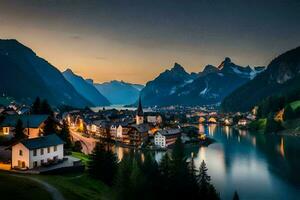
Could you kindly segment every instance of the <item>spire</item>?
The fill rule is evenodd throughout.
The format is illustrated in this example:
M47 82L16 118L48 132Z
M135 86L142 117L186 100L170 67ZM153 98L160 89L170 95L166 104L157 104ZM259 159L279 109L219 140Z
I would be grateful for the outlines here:
M139 99L137 112L137 116L143 116L143 112L141 100L141 96L140 95Z

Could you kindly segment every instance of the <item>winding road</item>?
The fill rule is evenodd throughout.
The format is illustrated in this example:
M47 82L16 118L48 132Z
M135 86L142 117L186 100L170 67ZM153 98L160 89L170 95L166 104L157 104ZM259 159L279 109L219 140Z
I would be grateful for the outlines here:
M24 176L11 174L11 176L17 177L20 178L24 178L35 182L41 185L45 190L51 194L53 200L65 200L65 199L62 194L61 194L59 190L56 189L56 188L44 181L33 177Z

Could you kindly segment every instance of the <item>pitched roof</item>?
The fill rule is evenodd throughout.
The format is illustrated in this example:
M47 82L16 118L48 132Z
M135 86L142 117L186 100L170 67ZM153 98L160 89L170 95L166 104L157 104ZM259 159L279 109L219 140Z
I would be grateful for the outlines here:
M0 127L15 127L18 120L19 119L21 120L23 124L23 128L28 128L26 127L33 128L38 128L43 122L47 120L49 116L47 115L7 115L4 120L0 125Z
M173 135L177 135L181 133L181 130L179 129L163 129L165 130L160 130L156 132L162 134L160 135L168 136Z
M140 133L143 133L148 132L150 128L148 124L140 124L138 125L134 124L130 126L135 129Z
M48 147L53 146L64 144L63 140L61 140L56 134L53 134L45 136L29 139L27 139L20 141L24 146L30 150L44 148Z

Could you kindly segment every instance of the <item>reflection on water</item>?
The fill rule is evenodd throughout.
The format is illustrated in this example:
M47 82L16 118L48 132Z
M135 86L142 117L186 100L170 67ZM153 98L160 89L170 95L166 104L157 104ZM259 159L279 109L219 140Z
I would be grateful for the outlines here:
M278 148L280 155L284 158L285 157L284 146L284 139L285 138L281 137L281 141L279 147Z
M212 181L221 195L222 199L231 199L235 190L237 190L241 199L297 199L300 195L300 161L299 157L300 153L300 138L296 137L281 136L250 133L244 130L236 130L229 127L220 127L213 124L208 126L199 125L199 129L217 141L208 147L190 147L186 148L186 154L189 158L193 154L196 167L199 167L203 159L208 165L208 172L212 179ZM126 153L130 152L126 149L116 147L119 159ZM154 152L155 159L159 161L165 152Z

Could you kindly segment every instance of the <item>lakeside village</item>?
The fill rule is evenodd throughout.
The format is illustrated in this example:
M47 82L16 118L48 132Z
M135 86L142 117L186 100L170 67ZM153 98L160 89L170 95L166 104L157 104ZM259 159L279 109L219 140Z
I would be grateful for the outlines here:
M249 113L220 114L212 107L179 107L173 106L161 108L143 109L141 100L139 100L137 109L133 110L127 109L121 110L111 109L107 110L103 108L96 112L89 108L79 109L52 110L46 101L40 102L43 111L36 112L35 102L31 107L18 104L2 97L0 109L0 169L12 170L21 172L38 173L63 170L81 169L84 167L80 159L74 157L63 148L69 145L67 141L69 136L71 142L77 147L77 151L81 151L86 154L91 154L96 142L103 139L113 144L128 148L152 150L166 150L172 147L178 137L187 145L208 145L214 142L214 140L206 136L205 131L200 124L217 124L225 126L234 126L238 128L245 128L251 121L255 120L255 112ZM51 133L56 129L69 134L69 135Z

